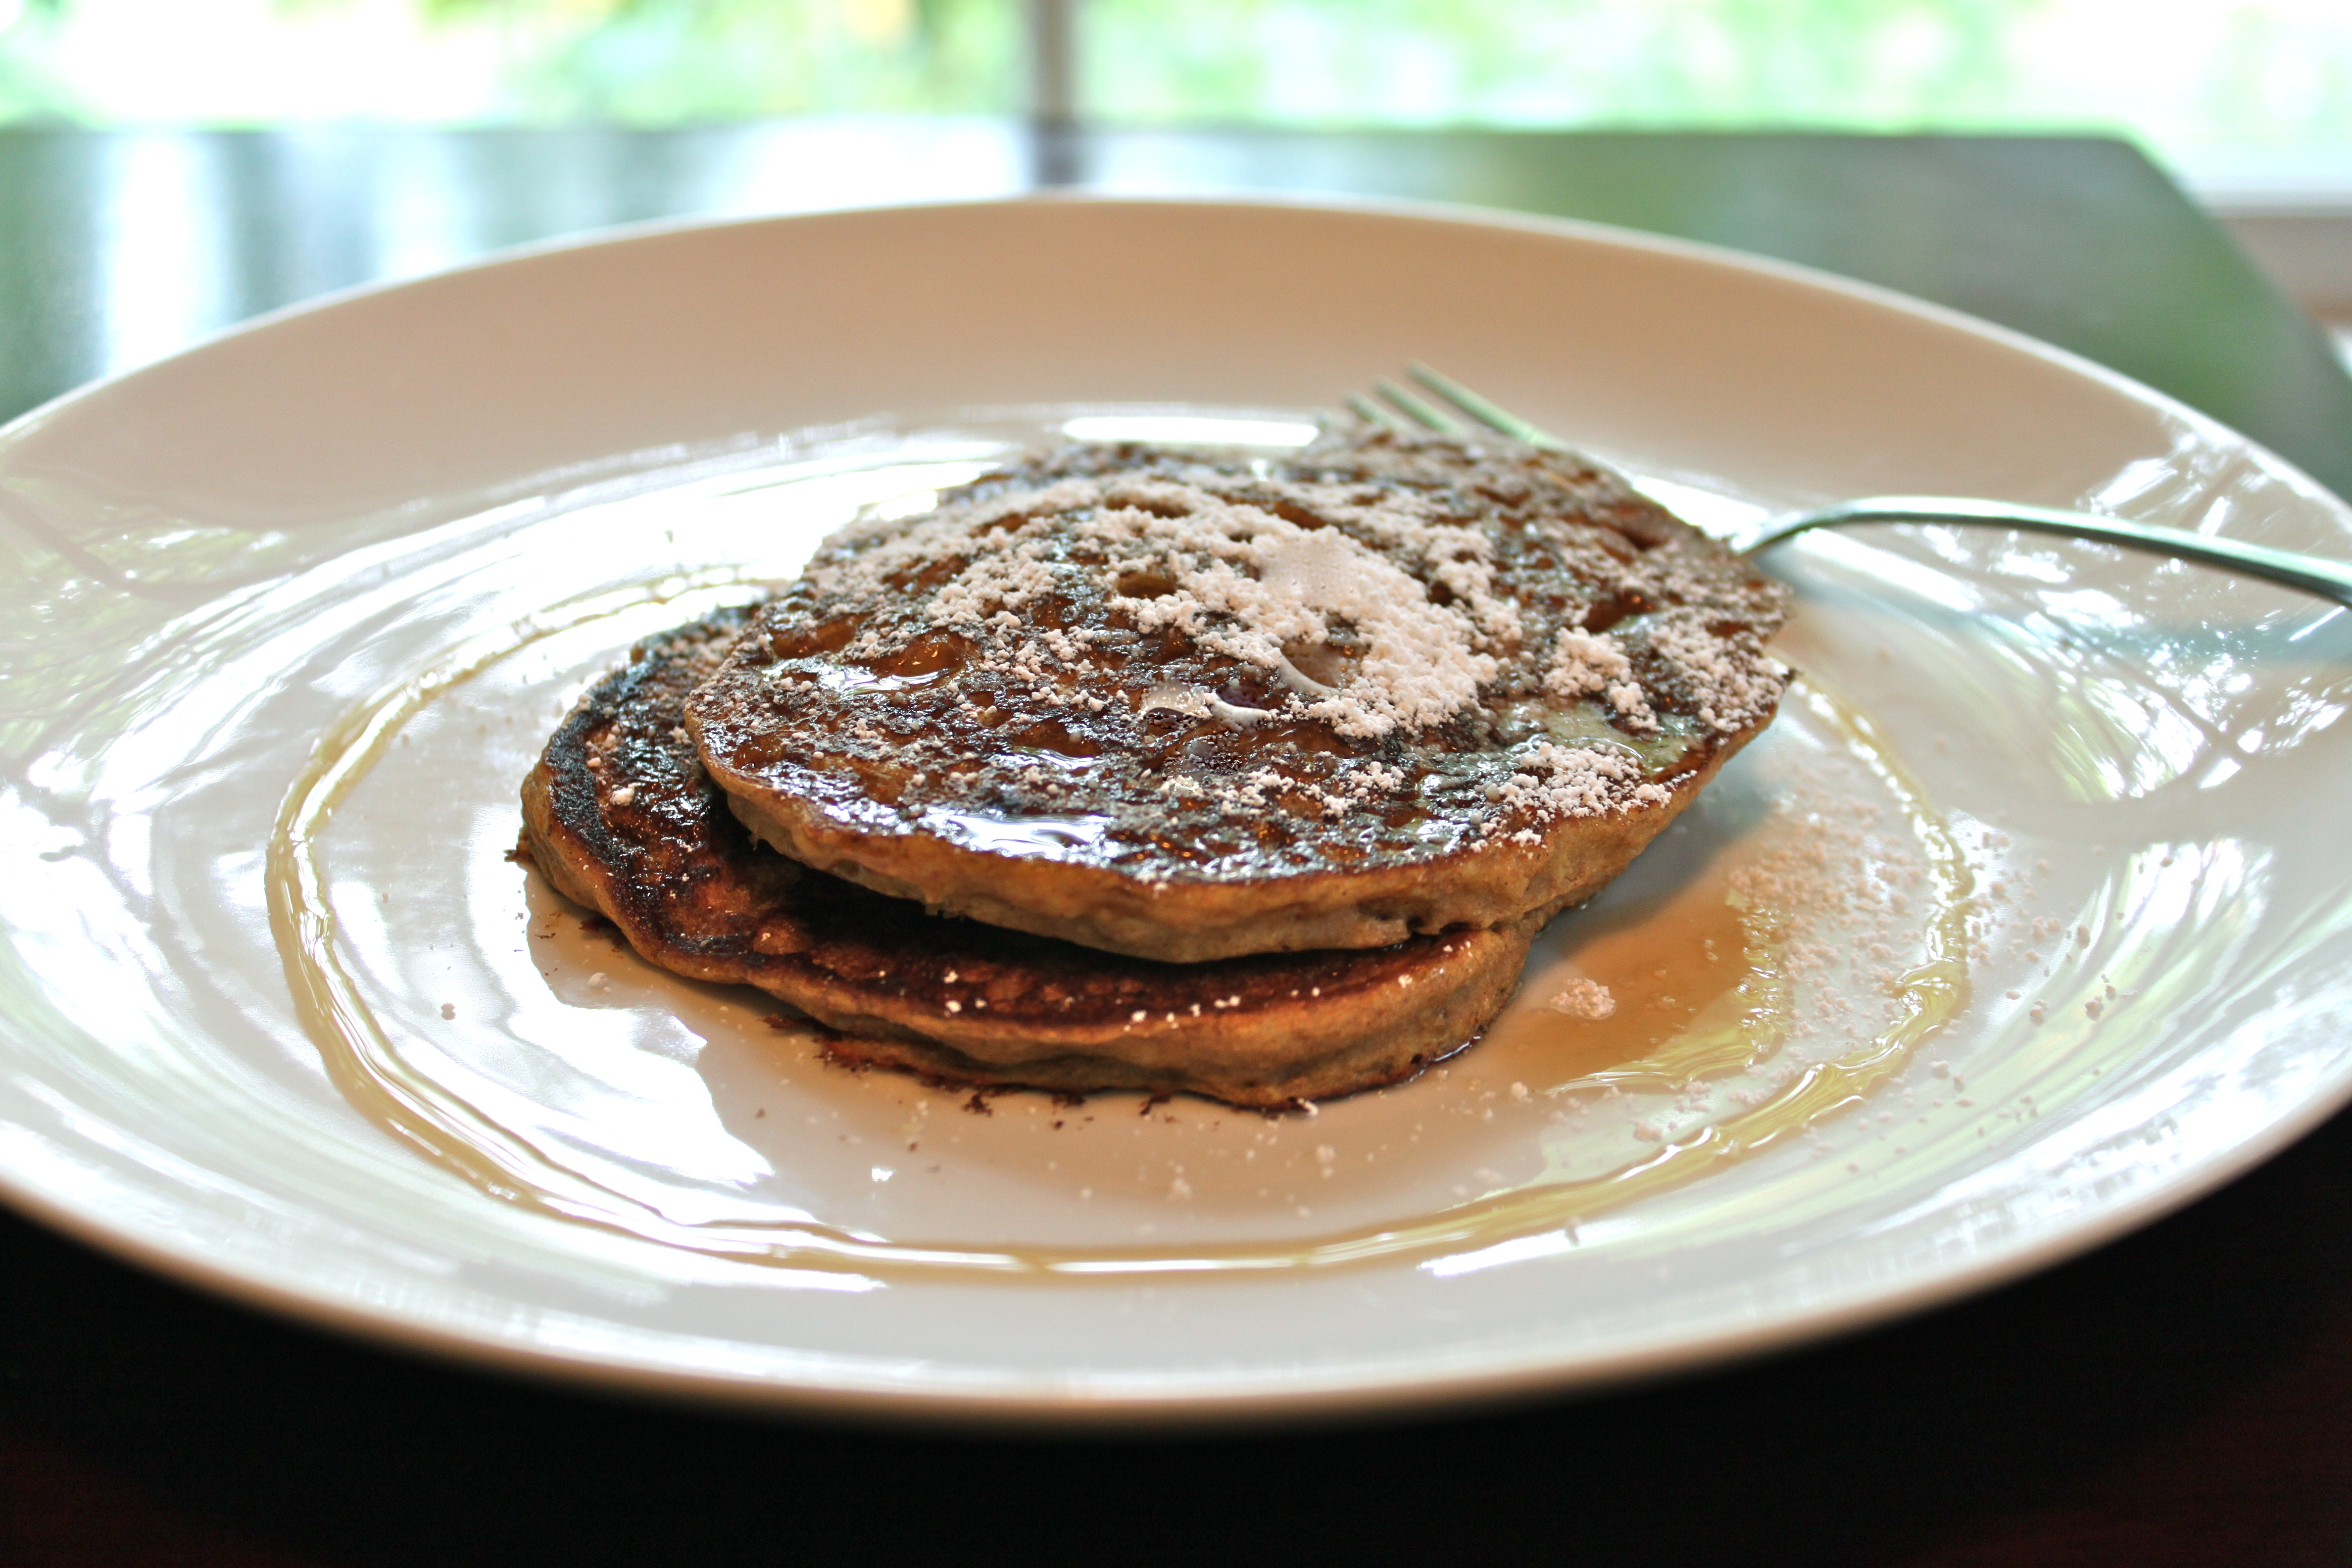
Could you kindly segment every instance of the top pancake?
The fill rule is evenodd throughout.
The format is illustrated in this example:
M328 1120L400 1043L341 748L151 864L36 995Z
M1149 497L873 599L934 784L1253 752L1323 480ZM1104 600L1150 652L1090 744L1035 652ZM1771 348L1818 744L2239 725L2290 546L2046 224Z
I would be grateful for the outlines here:
M1139 956L1191 962L1259 951L1387 945L1414 932L1512 922L1588 897L1627 862L1773 712L1787 674L1762 648L1784 614L1780 588L1603 469L1558 450L1352 429L1276 460L1127 446L1066 448L948 493L931 513L855 527L823 546L803 576L764 607L688 709L709 772L757 837L805 864L936 909Z

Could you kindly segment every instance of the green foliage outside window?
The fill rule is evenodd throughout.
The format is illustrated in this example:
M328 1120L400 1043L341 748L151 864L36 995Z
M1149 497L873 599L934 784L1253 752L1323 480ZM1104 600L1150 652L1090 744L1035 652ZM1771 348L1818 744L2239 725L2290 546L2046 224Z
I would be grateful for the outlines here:
M544 0L526 6L510 0L416 0L418 12L432 24L498 24L530 33L536 47L521 51L509 83L513 114L523 119L606 119L633 123L668 123L819 112L1007 111L1016 108L1024 75L1013 18L1004 0ZM543 13L535 28L520 13Z
M2120 128L2174 153L2232 148L2352 149L2352 5L2334 0L1083 0L1080 100L1091 117L1116 122L1268 121L1297 124L1787 125L1879 129ZM678 123L805 113L1006 113L1019 109L1024 80L1020 0L0 0L0 121L250 123L326 118L454 123Z
M456 123L557 123L596 120L649 126L813 113L1014 112L1024 83L1018 14L1010 0L0 0L0 118L93 123L262 123L325 118Z
M2352 6L2342 0L1089 0L1088 100L1097 111L1120 120L1247 119L1300 122L1801 126L1886 130L2088 128L2125 130L2174 151L2258 146L2341 147L2352 157Z
M1441 0L1353 0L1345 5L1282 0L1192 0L1181 32L1168 27L1164 0L1094 0L1099 91L1108 106L1154 118L1211 106L1299 119L1353 110L1409 121L1454 119L1469 104L1486 121L1930 121L1982 114L1998 107L2014 75L2008 45L2014 23L2045 7L2042 0L1489 0L1469 6Z

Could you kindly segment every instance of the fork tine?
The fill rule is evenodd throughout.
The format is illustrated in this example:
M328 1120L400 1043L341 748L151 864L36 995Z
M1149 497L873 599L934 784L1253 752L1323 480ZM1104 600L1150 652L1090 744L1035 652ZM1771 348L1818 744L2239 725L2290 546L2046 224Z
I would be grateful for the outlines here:
M1482 426L1534 446L1558 448L1561 444L1557 438L1423 363L1415 361L1407 365L1407 374L1416 382Z
M1383 378L1375 384L1378 395L1416 424L1441 434L1460 435L1464 430L1459 422L1408 390Z
M1347 400L1349 410L1359 417L1368 423L1391 429L1400 429L1403 426L1395 414L1359 394L1350 394Z

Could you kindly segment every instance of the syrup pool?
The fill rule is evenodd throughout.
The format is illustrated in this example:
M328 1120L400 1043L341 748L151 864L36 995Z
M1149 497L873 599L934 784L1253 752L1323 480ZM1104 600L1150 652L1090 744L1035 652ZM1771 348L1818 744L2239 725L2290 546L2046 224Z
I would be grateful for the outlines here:
M913 510L1003 449L982 434L882 446L572 504L486 528L408 587L469 604L444 653L355 701L284 802L268 862L271 920L310 1032L341 1091L383 1130L504 1203L714 1257L859 1277L892 1272L1115 1274L1284 1269L1402 1258L1439 1267L1562 1245L1652 1195L1768 1149L1829 1163L1815 1130L1877 1096L1968 999L1972 846L1929 804L1865 716L1820 686L1797 688L1776 722L1622 879L1544 933L1517 999L1483 1042L1414 1082L1271 1120L1199 1101L953 1095L898 1076L838 1070L760 993L692 984L639 962L506 856L517 834L516 785L567 704L637 637L755 594L861 507ZM1549 1005L1580 980L1605 987L1616 1005L1600 1019ZM420 797L436 800L445 835L404 832ZM651 559L652 570L614 574L551 564ZM1964 1134L1970 1117L1953 1090L1946 1126L1914 1137Z

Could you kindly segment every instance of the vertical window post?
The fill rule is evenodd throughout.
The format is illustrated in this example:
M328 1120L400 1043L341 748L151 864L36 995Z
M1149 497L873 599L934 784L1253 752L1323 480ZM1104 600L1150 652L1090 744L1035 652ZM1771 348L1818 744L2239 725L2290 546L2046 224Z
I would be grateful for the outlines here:
M1063 187L1078 183L1076 0L1024 0L1028 26L1028 117L1032 153L1032 182L1039 188Z

